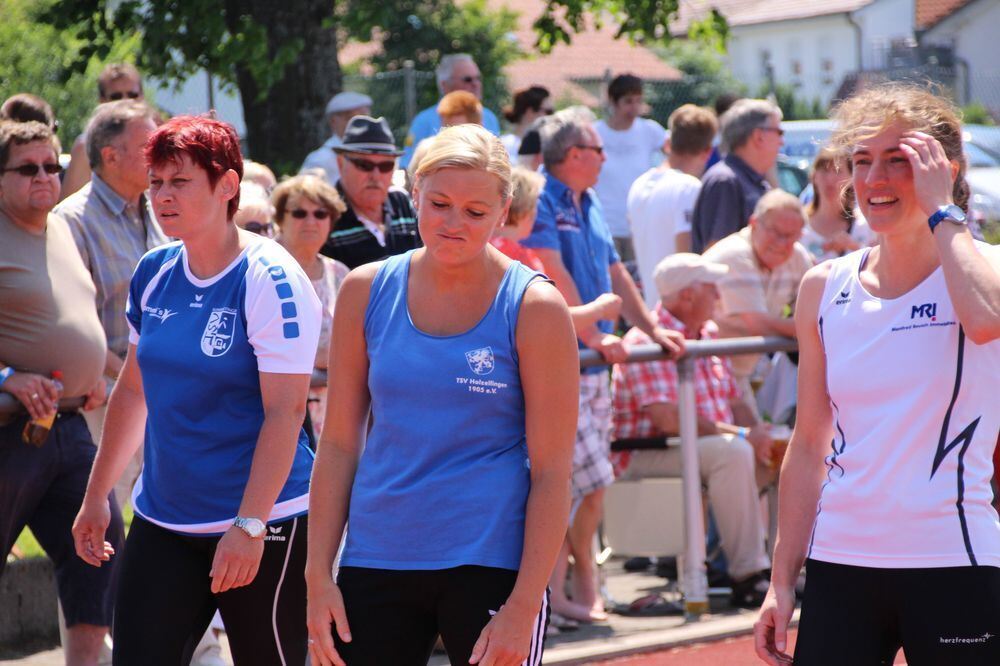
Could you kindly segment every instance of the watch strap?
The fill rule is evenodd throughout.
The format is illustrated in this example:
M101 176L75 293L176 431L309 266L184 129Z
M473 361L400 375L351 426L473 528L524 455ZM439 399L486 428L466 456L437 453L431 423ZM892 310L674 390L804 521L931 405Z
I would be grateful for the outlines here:
M938 225L943 221L947 219L951 219L958 224L966 224L963 211L954 204L939 207L928 219L928 224L932 234ZM963 216L961 218L957 217L954 213L957 208L958 214Z
M948 212L946 208L941 208L931 215L928 219L928 224L931 232L933 233L936 227L948 216Z

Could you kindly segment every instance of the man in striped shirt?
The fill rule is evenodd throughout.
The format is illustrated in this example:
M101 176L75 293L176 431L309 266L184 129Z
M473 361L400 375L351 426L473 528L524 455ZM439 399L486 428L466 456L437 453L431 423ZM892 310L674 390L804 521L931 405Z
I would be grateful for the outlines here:
M409 194L391 184L397 158L401 151L396 148L391 130L384 118L372 118L368 116L356 116L348 122L341 144L335 147L340 177L337 188L348 209L339 217L320 253L343 263L352 269L363 264L406 252L422 245L417 226L417 215Z
M54 209L54 213L66 220L85 264L96 286L98 315L108 341L105 376L113 381L120 372L128 345L128 328L124 314L130 279L139 259L149 250L167 241L154 216L144 193L147 188L147 171L142 153L146 141L155 128L155 111L141 101L127 99L101 104L89 120L86 130L86 152L92 171L90 182L64 200ZM135 479L141 466L141 452L132 463L116 489L116 497L121 505L127 503ZM100 441L105 409L101 408L85 414L95 440Z

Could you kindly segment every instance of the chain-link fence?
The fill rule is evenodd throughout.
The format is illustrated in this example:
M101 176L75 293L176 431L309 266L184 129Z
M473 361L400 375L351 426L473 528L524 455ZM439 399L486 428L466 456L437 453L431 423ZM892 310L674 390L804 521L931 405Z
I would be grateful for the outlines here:
M369 95L373 101L372 114L385 117L393 131L397 145L402 145L410 123L414 115L421 110L420 103L429 96L436 96L435 76L433 72L416 70L409 65L399 70L377 73L369 75L348 75L344 77L343 88Z

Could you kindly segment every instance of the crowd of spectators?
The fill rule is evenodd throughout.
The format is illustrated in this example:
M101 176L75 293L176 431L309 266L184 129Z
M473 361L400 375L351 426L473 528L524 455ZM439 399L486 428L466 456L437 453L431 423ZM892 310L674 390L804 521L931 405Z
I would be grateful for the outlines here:
M571 309L580 349L594 349L613 367L582 370L572 483L574 503L563 550L551 579L553 611L567 624L606 618L595 563L594 537L602 517L603 491L616 480L679 475L679 453L668 442L678 434L677 375L673 360L624 364L631 346L655 343L676 358L686 341L750 335L796 336L791 320L798 284L815 261L838 256L874 240L844 191L844 173L833 156L821 152L812 174L815 197L807 212L796 197L771 187L771 177L782 143L781 110L769 100L738 99L724 114L688 104L674 111L666 128L646 118L642 79L622 73L607 86L608 113L602 121L578 106L556 112L550 92L539 85L516 92L504 116L511 126L503 141L515 165L510 213L490 241L495 248L550 277ZM0 428L0 543L5 553L28 524L53 558L69 631L68 651L96 650L110 621L109 604L81 609L79 598L98 588L110 599L113 567L93 569L82 564L67 546L73 501L79 502L103 427L105 383L116 381L130 336L124 314L130 279L141 256L168 241L149 206L143 146L163 119L143 98L142 78L132 65L109 65L99 79L98 106L71 151L71 161L61 183L56 109L27 92L10 98L0 108L0 277L5 316L0 323L0 390L18 398L31 418L60 410L50 444L38 449L20 444L22 417ZM331 137L307 156L298 175L278 181L267 166L247 161L234 221L248 231L277 239L309 277L322 305L322 329L314 367L324 370L339 286L351 269L422 246L415 207L397 169L417 170L425 141L446 126L473 122L499 136L499 119L481 103L483 78L470 55L443 56L436 72L442 99L414 116L402 149L379 111L379 101L352 90L335 94L325 109ZM759 357L701 358L695 365L700 463L738 606L758 606L768 585L763 573L769 566L757 499L773 444L756 404L750 380ZM327 391L313 387L307 419L313 442L323 427ZM127 504L142 462L141 448L115 491L118 506ZM610 454L611 440L662 439L659 449ZM51 377L61 372L61 390ZM722 157L705 170L715 152Z

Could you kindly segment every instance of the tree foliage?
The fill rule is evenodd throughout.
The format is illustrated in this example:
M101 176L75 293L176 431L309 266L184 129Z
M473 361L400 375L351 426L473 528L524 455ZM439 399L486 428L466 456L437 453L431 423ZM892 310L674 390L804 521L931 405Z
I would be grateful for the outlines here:
M797 96L795 87L789 84L776 84L772 92L766 83L757 92L760 98L767 97L773 93L774 101L781 109L784 120L824 119L828 117L828 110L821 100L814 98L811 102Z
M248 131L248 141L255 158L291 164L322 140L324 100L341 89L341 74L337 57L338 46L348 35L381 41L384 51L375 57L375 65L386 68L400 67L405 59L414 59L420 68L430 69L442 54L465 51L476 57L486 81L484 102L496 108L507 93L501 68L519 54L512 34L516 18L508 11L492 11L484 0L39 0L46 8L42 20L80 44L74 56L66 57L66 78L86 70L89 62L110 60L118 43L133 37L139 41L137 64L144 73L180 84L202 68L241 94ZM678 0L549 0L535 24L539 49L545 52L560 42L570 42L574 33L586 27L588 19L618 25L617 35L634 40L665 41L670 37L666 27L676 14ZM430 103L434 93L427 92L420 105Z
M389 71L400 69L407 60L412 60L418 70L432 70L443 55L451 53L469 53L476 60L484 79L483 104L488 108L499 108L508 96L503 70L506 65L523 54L517 42L512 35L517 26L517 15L507 9L491 10L485 0L470 0L459 3L448 0L408 0L384 5L366 0L353 0L369 9L354 12L348 7L343 24L352 36L364 41L374 38L381 41L382 51L371 58L376 70ZM417 108L422 108L436 102L438 94L435 86L424 86L418 92Z
M96 80L103 63L89 54L87 41L72 33L68 33L40 19L40 14L48 8L48 3L35 0L0 0L0 101L14 94L28 92L40 96L52 106L59 121L59 137L66 150L80 133L97 100ZM119 40L109 46L108 56L118 61L134 61L139 43L138 37L133 35Z
M547 53L560 42L568 44L572 41L572 35L583 30L590 19L598 28L604 24L617 25L616 37L648 42L667 41L670 37L668 27L675 17L678 7L678 0L548 0L544 13L532 24L538 36L536 45L541 52Z
M675 40L653 49L660 57L681 71L684 76L680 81L667 83L652 87L647 96L655 119L664 124L675 109L686 102L709 107L723 93L745 94L746 86L732 74L725 61L725 53L728 28L723 17L714 10L707 18L690 26L687 40Z

